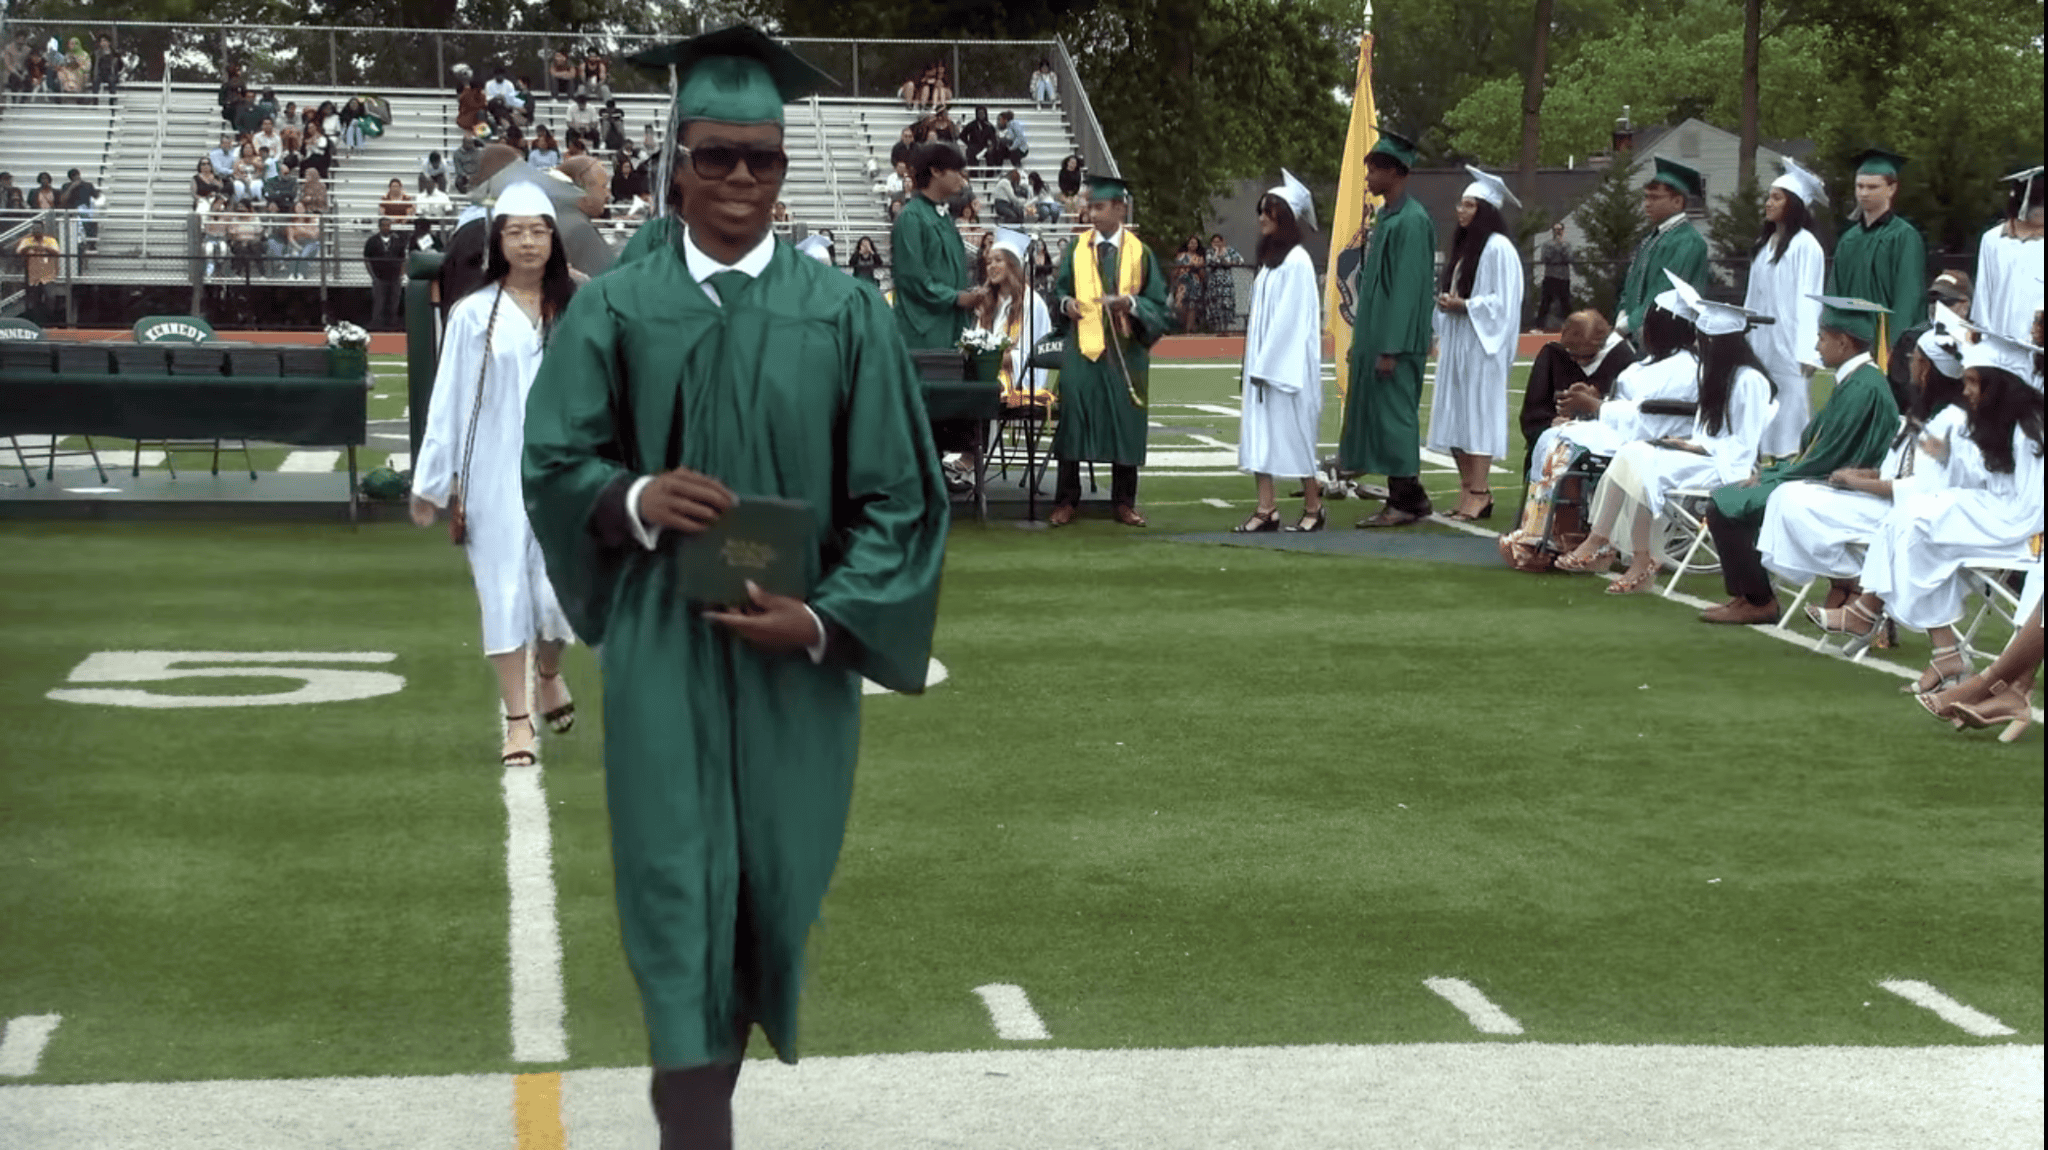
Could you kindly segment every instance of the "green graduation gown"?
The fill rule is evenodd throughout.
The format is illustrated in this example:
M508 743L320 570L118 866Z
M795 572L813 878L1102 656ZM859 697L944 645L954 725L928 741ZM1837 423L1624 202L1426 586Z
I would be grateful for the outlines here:
M1434 293L1435 230L1426 209L1411 196L1406 195L1381 213L1368 234L1354 294L1355 319L1348 357L1348 387L1339 452L1340 464L1344 469L1379 475L1408 477L1419 475L1421 434L1419 412L1424 366L1431 342ZM1393 355L1395 364L1392 376L1379 376L1376 363L1381 355Z
M1826 283L1826 294L1864 299L1890 309L1886 337L1892 341L1908 330L1927 323L1925 264L1925 241L1918 229L1894 213L1888 213L1872 227L1858 219L1843 226Z
M1716 489L1711 502L1725 517L1761 528L1769 496L1779 484L1792 480L1823 479L1839 468L1874 468L1881 463L1896 432L1899 412L1889 384L1873 363L1866 361L1837 382L1826 403L1803 430L1800 453L1762 468L1754 486L1729 485Z
M681 222L672 214L643 222L614 261L613 269L653 252L673 245Z
M757 1021L781 1058L794 1062L803 951L841 847L857 752L861 675L900 692L922 690L932 637L949 508L913 366L879 295L778 241L766 271L721 308L693 281L676 246L656 249L585 286L558 325L528 399L523 475L528 512L560 600L580 636L597 647L605 680L606 780L622 941L640 989L655 1067L678 1068L736 1059L741 1025ZM816 511L815 586L807 600L828 628L826 658L763 653L710 622L677 595L670 530L653 552L600 527L602 500L617 500L631 479L681 465L719 478L738 494L802 499Z
M896 324L906 346L912 349L955 348L970 314L956 305L957 295L971 286L964 245L953 218L921 194L913 194L900 212L891 230L891 252Z
M1106 308L1095 321L1104 326L1105 346L1100 357L1091 361L1082 353L1076 321L1061 316L1068 330L1062 367L1058 378L1059 412L1051 450L1055 459L1143 466L1147 457L1147 410L1131 397L1149 402L1149 349L1171 326L1164 278L1154 254L1127 228L1120 243L1141 245L1143 267L1140 287L1133 300L1132 337L1118 340L1122 350L1122 367L1109 340L1115 338ZM1078 252L1095 259L1100 234L1091 228L1069 243L1056 276L1056 295L1062 301L1075 297L1074 260ZM1118 295L1112 276L1104 281L1104 292Z
M1640 333L1648 309L1655 297L1671 288L1667 270L1703 291L1708 284L1708 249L1705 237L1682 215L1669 228L1654 233L1638 250L1627 271L1618 307L1621 317L1626 319L1628 333Z

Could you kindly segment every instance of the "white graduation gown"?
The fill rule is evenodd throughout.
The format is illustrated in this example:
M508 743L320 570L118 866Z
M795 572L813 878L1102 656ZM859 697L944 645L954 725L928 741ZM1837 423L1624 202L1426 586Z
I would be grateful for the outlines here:
M1320 302L1311 258L1304 246L1296 245L1277 268L1259 268L1253 283L1244 352L1239 467L1247 472L1293 478L1314 476L1317 464L1316 440L1322 405ZM1262 390L1252 382L1256 378L1268 383Z
M1951 439L1960 433L1967 419L1965 410L1954 404L1944 407L1921 429L1908 433L1909 422L1902 416L1899 431L1878 472L1893 485L1891 498L1831 487L1823 478L1783 483L1771 494L1757 544L1765 566L1791 582L1802 584L1814 578L1846 579L1856 575L1862 567L1862 552L1894 506L1918 493L1937 491L1947 486L1947 467L1935 461L1918 447L1922 438Z
M1775 319L1775 323L1757 326L1748 333L1747 339L1778 391L1778 410L1763 439L1759 453L1772 457L1796 454L1811 413L1807 381L1801 365L1820 367L1817 346L1821 303L1811 297L1824 291L1825 257L1820 244L1810 230L1803 229L1788 243L1782 257L1773 263L1768 243L1752 264L1744 307Z
M1434 311L1433 320L1439 350L1427 446L1435 451L1459 451L1498 458L1507 455L1508 433L1507 386L1516 351L1526 275L1514 244L1506 235L1494 234L1482 250L1465 312Z
M1990 472L1977 445L1961 432L1951 437L1946 490L1915 494L1895 504L1874 535L1862 569L1862 586L1883 600L1890 615L1902 625L1918 630L1955 624L1963 614L1965 588L1958 571L1977 562L2032 562L2032 538L2043 531L2043 463L2041 448L2016 428L2013 434L2015 468L2008 474Z
M1560 440L1578 445L1594 456L1612 456L1625 444L1645 439L1689 434L1695 419L1685 415L1644 415L1640 404L1649 400L1697 402L1699 361L1693 352L1681 350L1659 361L1633 363L1619 374L1595 419L1577 420L1542 432L1532 458L1530 482L1542 478L1537 472L1554 444Z
M1027 366L1038 342L1053 332L1050 314L1039 292L1028 289L1024 293L1027 304L1020 317L1011 317L1009 300L1002 300L994 319L994 329L1011 335L1012 343L1006 354L1005 372L1010 390L1005 397L1017 403L1029 402L1029 398L1047 390L1047 370Z
M542 358L540 333L509 297L499 304L488 368L480 368L491 307L502 290L493 284L469 294L450 310L427 423L413 477L413 494L444 507L461 468L480 369L483 373L483 403L476 417L476 442L470 461L468 487L463 496L469 535L466 551L481 607L484 651L488 656L516 651L536 638L568 641L574 637L546 575L543 557L526 515L521 483L525 402Z
M2014 338L2029 339L2035 312L2043 307L2044 240L2038 238L2025 241L2004 235L2003 223L1987 231L1981 238L1972 305L1972 320L1980 325Z
M1598 519L1605 503L1622 501L1622 511L1612 520L1611 542L1625 554L1649 543L1635 537L1634 509L1646 507L1653 522L1659 518L1668 496L1684 487L1710 489L1748 478L1755 466L1758 442L1775 411L1768 378L1752 368L1737 368L1724 425L1718 434L1709 434L1698 415L1684 438L1706 449L1706 455L1658 446L1649 440L1623 445L1602 478L1595 496L1595 514Z

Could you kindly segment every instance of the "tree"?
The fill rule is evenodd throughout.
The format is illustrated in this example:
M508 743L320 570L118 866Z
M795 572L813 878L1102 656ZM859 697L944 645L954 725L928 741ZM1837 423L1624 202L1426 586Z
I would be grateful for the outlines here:
M1715 281L1731 283L1737 299L1746 291L1748 269L1756 237L1760 229L1767 192L1758 179L1753 169L1709 213L1709 240Z
M1541 110L1545 89L1551 21L1555 6L1554 0L1537 0L1535 6L1533 36L1534 50L1524 82L1522 101L1522 138L1518 171L1518 185L1524 198L1532 195L1540 148Z
M1630 261L1649 227L1640 207L1638 190L1625 153L1609 164L1595 190L1578 208L1575 217L1585 242L1574 254L1576 264L1589 283L1593 306L1611 318L1617 315L1617 305Z

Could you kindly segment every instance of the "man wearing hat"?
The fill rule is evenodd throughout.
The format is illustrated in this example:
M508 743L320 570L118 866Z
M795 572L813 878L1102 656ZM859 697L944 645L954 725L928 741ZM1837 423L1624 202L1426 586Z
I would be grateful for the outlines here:
M1365 159L1367 189L1383 201L1368 235L1354 291L1355 315L1348 357L1349 384L1339 450L1339 469L1388 476L1388 500L1380 512L1355 524L1361 528L1403 526L1429 516L1433 508L1419 481L1421 436L1419 407L1424 364L1431 344L1434 301L1435 230L1426 209L1405 191L1416 156L1416 144L1399 133L1383 129Z
M1825 291L1830 295L1863 299L1883 305L1889 314L1878 317L1873 354L1879 358L1879 370L1887 369L1893 338L1922 321L1924 313L1925 241L1916 228L1893 212L1900 172L1907 158L1884 149L1869 148L1851 158L1856 167L1854 187L1858 213L1841 229Z
M1071 330L1059 379L1060 413L1051 450L1058 463L1054 505L1047 522L1058 527L1073 521L1080 501L1080 463L1106 461L1112 464L1111 500L1115 519L1126 526L1141 527L1147 522L1136 510L1138 468L1146 461L1150 347L1171 325L1164 280L1154 256L1124 224L1129 206L1129 186L1112 175L1090 175L1088 183L1091 228L1068 246L1057 274L1056 291Z
M907 348L954 348L965 329L969 313L979 305L984 293L972 288L964 246L948 204L969 185L961 152L949 145L936 142L921 145L912 154L914 192L891 227L895 322Z
M1980 242L1975 284L1977 304L1967 314L1990 330L2012 333L2031 332L2035 313L2043 308L2044 222L2043 166L2036 166L2003 177L2010 186L2005 219L1985 233Z
M1639 246L1627 271L1617 309L1616 329L1629 336L1638 335L1647 307L1666 287L1665 271L1689 283L1708 283L1708 252L1705 238L1691 225L1685 210L1690 198L1703 196L1703 181L1697 170L1659 155L1654 158L1655 171L1642 190L1642 210L1652 230Z
M639 66L677 68L675 160L683 208L672 242L587 284L557 326L528 400L523 472L527 510L563 606L579 636L599 648L605 679L605 771L622 942L641 995L654 1069L653 1102L665 1150L731 1146L731 1099L751 1029L758 1024L779 1058L794 1062L805 950L844 837L858 743L861 676L892 690L917 693L925 683L949 510L918 381L883 299L774 237L769 218L787 170L782 107L818 89L824 77L756 29L738 25L634 57ZM806 505L812 530L800 543L761 539L757 548L799 546L809 592L796 598L749 586L749 604L686 602L678 566L698 536L752 498Z
M1926 306L1921 309L1912 326L1902 331L1894 330L1886 374L1896 392L1902 392L1912 385L1912 356L1921 336L1931 329L1939 310L1945 308L1960 316L1971 314L1974 286L1968 272L1945 270L1936 275L1926 291Z
M1784 482L1802 479L1824 480L1841 468L1874 468L1886 455L1900 412L1891 388L1870 358L1877 322L1886 309L1868 301L1823 296L1818 349L1823 365L1834 372L1837 381L1829 399L1804 430L1799 454L1764 466L1754 478L1715 490L1707 515L1729 601L1701 612L1702 621L1720 624L1766 624L1778 621L1781 610L1757 545L1770 495Z

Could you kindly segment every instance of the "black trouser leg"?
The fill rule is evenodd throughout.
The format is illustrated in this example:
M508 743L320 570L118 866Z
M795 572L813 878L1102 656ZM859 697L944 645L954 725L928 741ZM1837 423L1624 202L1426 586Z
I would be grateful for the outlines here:
M1388 481L1389 494L1388 505L1404 512L1427 515L1432 511L1432 506L1418 477L1401 477L1389 476Z
M1113 505L1134 507L1137 495L1138 469L1135 465L1115 464L1112 468L1111 500Z
M1055 505L1078 505L1081 499L1080 480L1080 464L1078 460L1061 459L1057 461L1054 501Z
M1551 313L1552 303L1556 304L1561 319L1570 315L1570 280L1546 277L1542 280L1540 301L1537 316L1538 326L1543 326Z
M1743 522L1726 517L1710 505L1706 521L1717 551L1725 587L1731 596L1738 597L1753 605L1761 605L1773 601L1775 594L1757 546L1758 530Z
M731 1103L742 1063L716 1064L677 1070L655 1070L651 1089L652 1101L660 1132L660 1150L731 1150L734 1142Z

